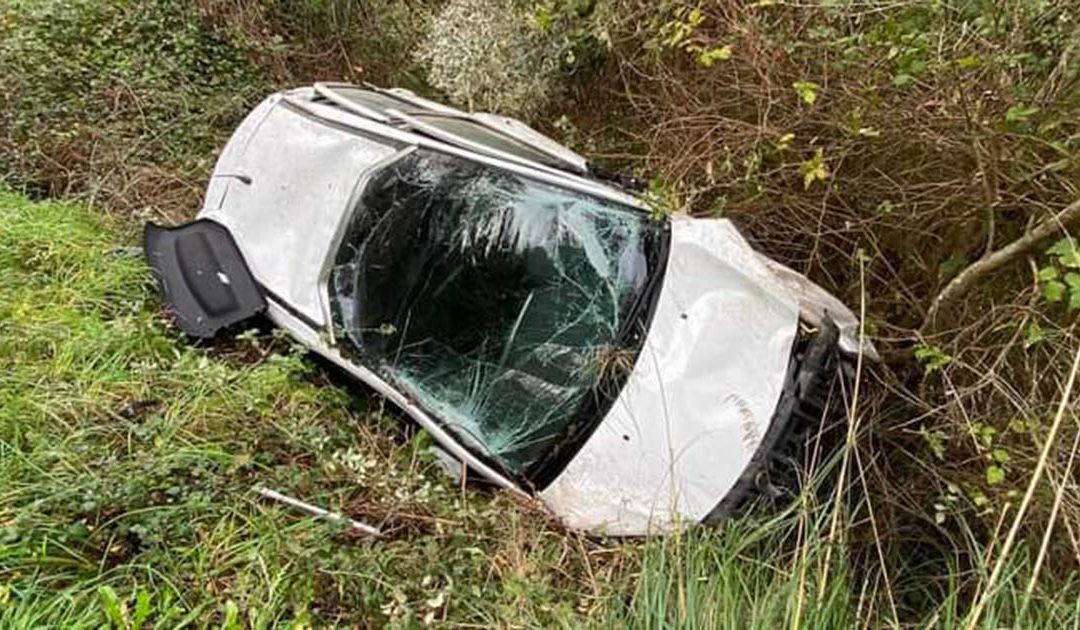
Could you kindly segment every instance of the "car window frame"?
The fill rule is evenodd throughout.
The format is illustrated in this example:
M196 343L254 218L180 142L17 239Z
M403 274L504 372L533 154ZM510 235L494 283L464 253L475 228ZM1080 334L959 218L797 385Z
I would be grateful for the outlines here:
M410 143L368 167L360 174L348 200L349 205L343 214L320 272L318 293L328 323L320 336L329 349L354 368L374 376L378 382L409 401L409 405L422 413L426 422L438 428L440 436L445 436L453 446L451 450L461 459L460 452L468 453L468 461L480 463L487 472L483 474L501 485L508 480L516 488L529 493L541 491L553 482L580 450L590 435L602 425L611 408L597 409L598 419L588 431L573 441L570 453L562 453L542 467L532 479L510 470L495 458L473 449L444 426L444 420L421 405L370 368L343 351L346 347L333 331L334 327L330 303L329 278L347 229L359 208L359 201L376 173L389 168L415 151L421 149L437 152L484 166L503 170L542 183L623 206L626 212L650 214L646 207L576 185L571 175L533 162L525 162L526 168L514 161L508 163L497 156L471 152L463 147L427 142ZM655 285L650 289L647 303L635 305L634 309L645 307L647 314L641 334L647 336L656 302L667 274L667 264L670 254L670 223L665 219L668 224L662 237L659 268L649 282ZM563 176L553 176L552 171Z

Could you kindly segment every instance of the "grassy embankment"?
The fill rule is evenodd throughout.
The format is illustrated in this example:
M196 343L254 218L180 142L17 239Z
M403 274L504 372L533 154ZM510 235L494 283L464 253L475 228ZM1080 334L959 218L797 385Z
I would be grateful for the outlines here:
M31 201L0 192L0 568L0 624L6 627L99 625L173 627L184 622L259 626L285 622L380 624L385 621L519 624L773 627L798 621L811 627L847 625L857 618L892 620L894 611L869 608L901 595L933 603L944 590L944 604L929 608L926 618L947 626L964 614L959 583L937 586L860 581L849 574L843 548L827 551L832 511L811 501L775 518L738 521L715 532L693 532L666 540L627 542L590 540L558 530L533 509L507 497L460 489L442 478L427 459L423 433L406 437L402 426L368 398L326 383L327 373L272 335L245 334L220 352L190 346L165 324L144 263L122 248L133 244L132 228L79 204ZM982 620L982 626L1067 627L1080 623L1080 590L1070 581L1039 585L1028 603L1021 593L1029 573L1023 548L1016 556ZM250 488L257 483L295 493L386 529L389 539L373 541L260 501Z

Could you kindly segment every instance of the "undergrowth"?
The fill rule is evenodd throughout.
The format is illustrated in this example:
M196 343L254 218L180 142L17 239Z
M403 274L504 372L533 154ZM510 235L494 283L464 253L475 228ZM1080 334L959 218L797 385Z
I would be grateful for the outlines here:
M245 112L268 88L267 73L244 56L235 44L202 24L188 3L174 0L63 0L16 0L0 5L0 176L42 194L84 194L127 213L192 211L197 209L202 182L212 165L215 151Z

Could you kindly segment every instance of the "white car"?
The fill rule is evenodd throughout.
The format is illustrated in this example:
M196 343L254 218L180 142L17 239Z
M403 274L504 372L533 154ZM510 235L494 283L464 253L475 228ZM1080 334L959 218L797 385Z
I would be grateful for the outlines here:
M435 437L444 454L496 485L537 497L566 526L606 535L642 535L725 518L754 495L756 477L799 419L821 420L823 391L834 381L836 359L859 353L858 320L844 305L802 276L755 252L728 220L655 216L642 199L594 173L585 159L517 121L486 114L469 114L402 91L337 84L320 84L270 95L244 120L220 155L197 221L176 228L146 227L145 250L176 322L189 335L208 338L260 314L394 403Z

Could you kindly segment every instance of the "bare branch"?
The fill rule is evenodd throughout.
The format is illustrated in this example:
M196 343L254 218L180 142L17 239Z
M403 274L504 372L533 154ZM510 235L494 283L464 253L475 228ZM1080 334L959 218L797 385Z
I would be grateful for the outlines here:
M1029 232L1001 249L988 253L953 278L933 300L920 330L923 333L931 332L935 325L936 318L943 306L953 303L964 295L989 273L1012 262L1033 249L1046 240L1058 234L1072 223L1080 219L1080 198L1055 215L1041 222Z

